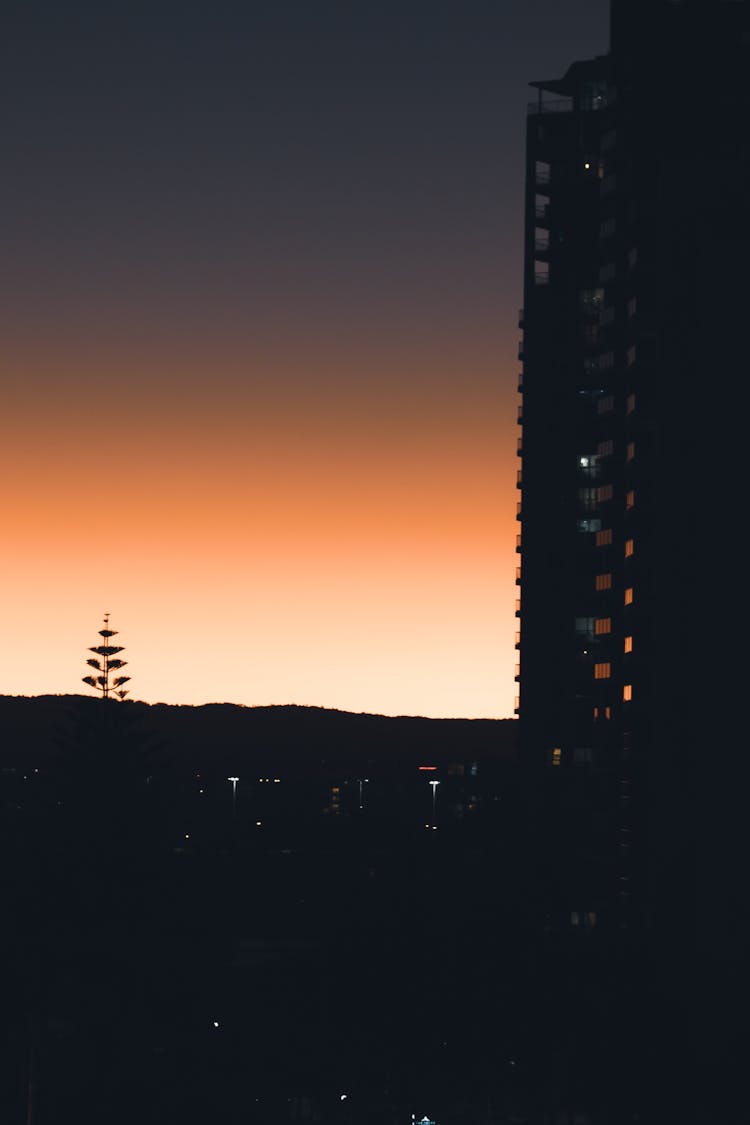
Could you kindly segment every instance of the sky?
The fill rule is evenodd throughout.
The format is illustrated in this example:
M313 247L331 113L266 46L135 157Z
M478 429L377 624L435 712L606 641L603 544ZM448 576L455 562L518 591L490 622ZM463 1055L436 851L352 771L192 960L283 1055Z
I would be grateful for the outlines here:
M515 698L518 309L521 303L525 117L531 80L561 75L570 62L607 51L608 0L340 0L17 2L7 4L0 50L0 390L0 486L2 493L0 695L87 693L80 677L106 612L126 649L132 699L171 703L299 704L389 715L511 718Z

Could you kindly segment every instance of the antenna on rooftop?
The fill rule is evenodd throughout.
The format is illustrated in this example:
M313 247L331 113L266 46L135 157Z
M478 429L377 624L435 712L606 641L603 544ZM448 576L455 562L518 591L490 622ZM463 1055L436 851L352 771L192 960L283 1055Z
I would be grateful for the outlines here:
M103 628L99 630L99 634L103 639L103 643L89 647L89 651L96 654L100 659L94 657L88 658L86 663L97 672L83 677L83 682L96 689L103 699L111 699L115 697L122 701L129 692L122 686L132 678L126 675L110 675L124 667L128 663L117 656L125 647L110 643L110 639L118 634L109 628L109 613L104 613Z

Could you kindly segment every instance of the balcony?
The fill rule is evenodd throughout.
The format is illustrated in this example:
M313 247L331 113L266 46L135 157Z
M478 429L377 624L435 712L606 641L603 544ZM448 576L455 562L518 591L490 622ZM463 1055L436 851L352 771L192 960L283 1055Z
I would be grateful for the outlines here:
M520 586L521 582L521 566L516 567L515 578L515 584Z
M518 312L518 325L519 329L523 330L525 326L525 309L521 308Z
M522 361L525 359L524 342L520 341L518 345L518 359Z
M516 477L516 486L518 489L522 488L522 470L518 469Z
M527 103L527 116L545 115L572 112L574 107L572 98L543 100L540 92L540 96L536 101Z
M515 549L518 554L522 551L522 538L519 533L516 537L516 545Z

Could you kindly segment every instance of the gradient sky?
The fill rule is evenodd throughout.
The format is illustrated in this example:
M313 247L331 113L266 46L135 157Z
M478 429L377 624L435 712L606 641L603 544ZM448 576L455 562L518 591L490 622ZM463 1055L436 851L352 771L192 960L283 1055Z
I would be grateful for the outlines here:
M133 698L174 703L304 704L393 715L506 718L514 713L517 310L522 301L523 150L528 81L562 74L569 62L607 50L608 0L442 0L175 2L17 2L7 6L0 49L0 349L3 522L0 694L84 693L85 658L106 610L126 647Z

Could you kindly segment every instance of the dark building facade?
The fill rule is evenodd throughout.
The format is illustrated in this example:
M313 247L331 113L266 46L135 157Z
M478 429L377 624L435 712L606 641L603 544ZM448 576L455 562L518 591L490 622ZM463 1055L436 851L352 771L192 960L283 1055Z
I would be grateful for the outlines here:
M746 467L736 389L748 371L748 165L750 45L747 4L733 0L612 0L610 53L571 65L562 77L536 81L527 124L525 263L519 457L519 713L522 749L534 797L532 819L540 880L539 922L553 936L587 932L614 948L640 948L662 968L672 1010L691 992L684 1012L699 1052L732 1052L730 1036L707 1041L726 1008L744 952L745 819L738 790L744 717L741 670L731 656L747 640L741 554L728 529L737 526Z

